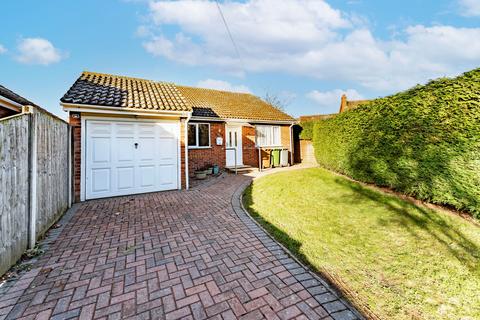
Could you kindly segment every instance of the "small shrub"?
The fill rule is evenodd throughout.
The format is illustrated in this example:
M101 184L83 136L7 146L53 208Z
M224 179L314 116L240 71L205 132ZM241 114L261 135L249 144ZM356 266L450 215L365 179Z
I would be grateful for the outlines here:
M24 256L26 259L30 259L38 256L43 254L44 252L43 248L42 250L38 245L35 245L35 247L27 250L25 251Z

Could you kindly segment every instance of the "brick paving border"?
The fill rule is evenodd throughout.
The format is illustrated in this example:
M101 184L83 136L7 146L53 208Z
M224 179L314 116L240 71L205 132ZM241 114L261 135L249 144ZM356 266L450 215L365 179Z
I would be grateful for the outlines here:
M333 314L332 317L335 319L364 319L364 316L358 311L339 293L337 289L333 287L326 281L295 257L295 255L266 231L249 213L243 204L243 195L245 191L252 183L251 181L243 183L232 196L232 206L237 215L248 228L252 230L252 231L266 247L271 249L271 250L279 259L283 259L288 266L295 263L299 265L304 269L306 274L308 274L302 282L319 283L329 290L330 293L337 297L338 302L332 303L339 307L342 305L346 307L346 310L338 311L335 313L334 308L330 308ZM314 297L317 293L315 289L306 288ZM285 171L293 169L291 168L285 168ZM286 252L288 258L284 257ZM304 168L310 168L309 166ZM298 170L296 168L292 170Z

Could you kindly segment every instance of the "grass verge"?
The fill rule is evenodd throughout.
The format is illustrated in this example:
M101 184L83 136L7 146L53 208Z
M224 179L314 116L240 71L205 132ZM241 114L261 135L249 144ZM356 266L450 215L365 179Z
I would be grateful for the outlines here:
M416 205L395 196L370 189L320 168L314 168L273 174L257 180L247 189L243 198L245 206L256 220L295 255L322 273L326 274L359 299L353 303L364 305L382 318L395 319L480 319L480 227L458 216Z

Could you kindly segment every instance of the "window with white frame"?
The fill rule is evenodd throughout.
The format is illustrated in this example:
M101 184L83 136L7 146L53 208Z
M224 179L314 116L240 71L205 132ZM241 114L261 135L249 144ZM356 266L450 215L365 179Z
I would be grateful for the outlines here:
M210 123L188 123L188 144L189 148L205 148L210 147Z
M281 144L281 133L280 126L264 125L257 125L256 128L256 142L257 146L261 147L280 146Z

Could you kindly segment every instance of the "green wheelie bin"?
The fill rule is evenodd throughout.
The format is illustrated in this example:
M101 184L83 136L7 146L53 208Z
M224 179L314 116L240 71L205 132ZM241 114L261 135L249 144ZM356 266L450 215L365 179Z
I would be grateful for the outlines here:
M280 149L274 149L271 151L270 158L270 163L271 167L279 167L280 165Z

